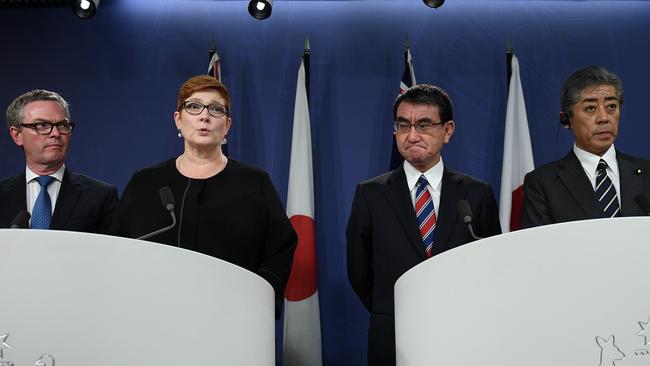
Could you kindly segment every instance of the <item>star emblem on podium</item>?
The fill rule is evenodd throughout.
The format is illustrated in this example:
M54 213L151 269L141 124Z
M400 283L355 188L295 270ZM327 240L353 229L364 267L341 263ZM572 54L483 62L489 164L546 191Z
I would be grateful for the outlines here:
M648 338L650 335L650 325L649 327L650 321L650 316L647 322L643 322L639 321L639 324L642 329L637 335L645 337L644 338L644 345L646 346L650 344L649 340L648 342Z
M10 334L0 334L0 360L4 358L4 350L7 349L11 349L11 347L7 342L6 344L6 340L9 335Z
M37 366L43 366L54 365L55 363L55 361L53 357L49 354L43 354L39 359L35 361L34 365ZM49 358L50 362L46 362Z

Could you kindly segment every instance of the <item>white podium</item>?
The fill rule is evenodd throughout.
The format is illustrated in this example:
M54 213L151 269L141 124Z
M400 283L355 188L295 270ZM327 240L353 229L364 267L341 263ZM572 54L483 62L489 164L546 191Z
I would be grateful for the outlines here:
M650 365L650 217L591 220L552 225L519 231L485 239L451 250L424 262L404 274L395 285L396 349L398 366L432 365L531 366L564 365L579 366L615 365L619 366Z
M57 231L19 230L0 230L0 345L6 361L13 361L15 366L31 366L45 352L55 357L57 366L134 365L274 365L274 294L271 285L253 273L224 261L198 253L165 245L102 235Z

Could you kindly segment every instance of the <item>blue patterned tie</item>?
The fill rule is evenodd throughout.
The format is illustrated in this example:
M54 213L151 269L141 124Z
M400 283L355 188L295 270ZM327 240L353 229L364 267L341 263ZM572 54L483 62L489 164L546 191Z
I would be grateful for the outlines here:
M31 225L32 229L49 229L51 219L52 209L51 200L47 188L55 179L53 176L40 176L37 178L41 189L39 194L35 202L32 212L32 218Z
M620 216L620 208L615 187L606 172L607 164L603 159L598 162L595 192L606 217L610 218L613 217Z

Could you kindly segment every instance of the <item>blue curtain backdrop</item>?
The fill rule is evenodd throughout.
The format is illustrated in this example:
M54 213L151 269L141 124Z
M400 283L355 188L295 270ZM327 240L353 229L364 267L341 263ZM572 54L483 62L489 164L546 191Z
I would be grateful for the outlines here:
M519 59L536 165L560 158L571 148L572 134L558 127L559 91L565 78L575 69L590 64L604 65L621 76L627 92L616 147L628 153L650 158L649 130L644 109L650 98L650 20L650 1L495 1L449 0L438 10L427 8L420 0L388 1L275 1L272 17L260 22L247 14L247 1L116 0L102 1L95 19L85 21L75 18L68 8L0 8L0 40L3 50L0 60L0 104L4 109L16 95L38 87L58 91L71 103L72 119L77 123L67 167L112 183L122 190L134 170L179 154L182 148L172 120L178 87L190 76L206 72L211 37L215 37L222 67L222 76L233 97L233 126L228 138L230 156L268 170L282 198L286 199L296 78L305 37L311 37L311 114L315 183L316 221L324 359L326 365L365 365L367 313L347 283L344 231L356 183L382 173L389 165L392 133L391 109L403 70L403 38L408 33L412 49L417 81L441 85L453 98L457 128L450 144L442 151L446 165L491 183L496 193L499 189L506 93L505 48L510 40ZM24 169L24 156L6 134L0 138L0 176L12 175Z

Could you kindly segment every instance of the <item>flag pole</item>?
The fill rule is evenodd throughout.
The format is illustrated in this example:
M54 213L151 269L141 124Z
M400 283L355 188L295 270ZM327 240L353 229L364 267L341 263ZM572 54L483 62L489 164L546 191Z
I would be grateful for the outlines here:
M310 50L310 46L309 37L306 37L304 47L303 58L305 70L305 85L307 97L308 104L309 104L310 96L310 55L311 51Z
M207 70L207 74L213 77L220 82L222 82L221 74L221 70L216 46L215 37L212 33L211 39L211 43L209 51L209 62ZM228 142L225 136L221 144L222 153L227 156L229 155L228 148Z
M416 85L416 81L413 67L412 56L410 50L410 44L407 33L405 33L403 45L404 47L404 72L399 84L399 94L403 93L409 88ZM391 154L389 169L393 170L399 167L404 160L399 151L396 144L395 138L391 136L392 143Z
M512 47L511 40L509 37L507 41L506 52L506 56L507 78L507 84L506 82L507 87L506 91L508 92L509 91L509 87L510 81L512 74L512 60L514 52L513 48Z
M405 53L405 62L409 69L411 85L408 87L414 86L417 84L413 68L413 63L409 40L408 37L408 33L405 33L404 47Z

